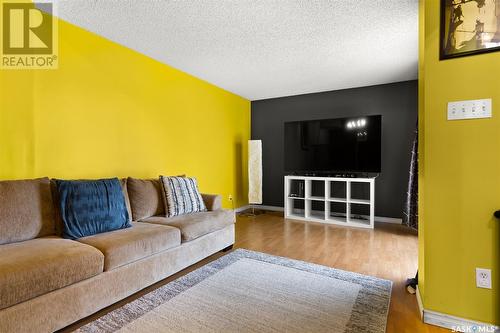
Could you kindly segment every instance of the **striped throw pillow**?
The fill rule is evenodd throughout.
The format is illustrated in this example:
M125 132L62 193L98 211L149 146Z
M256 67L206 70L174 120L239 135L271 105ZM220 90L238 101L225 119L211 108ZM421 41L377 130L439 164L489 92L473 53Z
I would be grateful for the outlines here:
M160 176L160 180L163 188L163 195L167 217L171 217L186 214L205 211L207 210L203 200L199 192L196 178L182 177L174 177Z

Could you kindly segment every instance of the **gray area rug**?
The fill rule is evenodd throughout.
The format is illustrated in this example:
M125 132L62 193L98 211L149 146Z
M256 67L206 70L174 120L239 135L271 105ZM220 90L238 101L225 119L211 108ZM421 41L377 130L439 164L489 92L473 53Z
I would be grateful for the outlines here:
M392 282L385 280L305 262L242 249L238 249L118 309L80 328L78 332L237 332L385 332Z

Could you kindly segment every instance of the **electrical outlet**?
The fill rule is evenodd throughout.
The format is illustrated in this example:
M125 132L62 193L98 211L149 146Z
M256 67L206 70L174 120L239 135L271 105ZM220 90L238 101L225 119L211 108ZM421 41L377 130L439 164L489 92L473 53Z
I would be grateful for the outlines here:
M492 288L491 283L491 271L490 269L476 268L476 286L479 288L483 288L490 289Z

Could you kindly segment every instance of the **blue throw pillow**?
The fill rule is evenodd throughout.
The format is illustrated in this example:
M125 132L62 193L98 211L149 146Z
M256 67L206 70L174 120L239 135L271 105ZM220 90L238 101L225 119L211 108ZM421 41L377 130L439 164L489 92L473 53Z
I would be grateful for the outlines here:
M112 179L92 180L56 180L58 192L61 217L63 222L63 238L76 239L109 231L127 228L131 226L125 200L120 182L116 177Z

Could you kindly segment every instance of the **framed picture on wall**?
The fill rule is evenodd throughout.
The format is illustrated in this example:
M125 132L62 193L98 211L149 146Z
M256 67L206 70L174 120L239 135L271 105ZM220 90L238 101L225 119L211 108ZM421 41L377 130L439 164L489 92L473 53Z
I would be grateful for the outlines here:
M441 0L441 25L440 48L440 60L500 50L500 0Z

